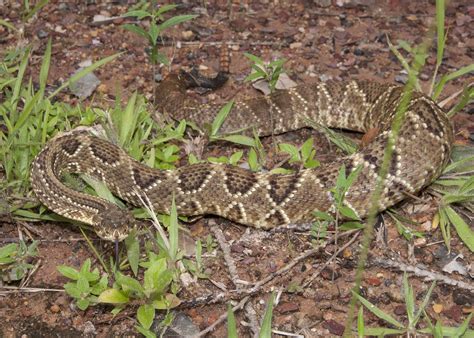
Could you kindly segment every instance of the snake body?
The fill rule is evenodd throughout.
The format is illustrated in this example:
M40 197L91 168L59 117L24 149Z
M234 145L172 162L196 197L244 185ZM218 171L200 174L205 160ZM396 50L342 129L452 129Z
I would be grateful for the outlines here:
M278 134L306 126L308 119L329 127L364 132L376 128L380 131L373 141L356 153L315 169L305 169L286 175L256 172L233 166L204 163L184 166L174 170L159 170L150 168L132 158L118 146L84 132L72 132L52 139L37 156L31 167L31 183L34 191L41 202L55 212L68 218L91 224L102 239L122 240L134 223L131 213L104 200L72 189L61 182L63 172L84 173L102 180L114 194L133 205L141 205L140 198L146 195L157 212L169 213L174 195L178 213L182 215L214 214L245 225L268 229L279 225L311 220L313 211L334 211L334 201L329 191L335 184L340 166L344 165L347 174L359 167L361 171L345 196L344 203L363 219L370 209L371 197L380 178L379 173L389 138L393 136L392 123L404 93L402 87L365 81L344 82L324 82L278 91L270 95L234 102L233 109L221 128L223 133L253 126L260 135ZM453 137L452 126L442 109L429 98L418 92L411 92L399 133L393 145L393 152L377 206L379 212L402 200L409 193L414 194L434 180L448 161ZM157 89L157 100L162 113L169 114L176 118L194 121L201 126L211 123L220 107L212 104L199 104L190 98L177 76L171 76Z

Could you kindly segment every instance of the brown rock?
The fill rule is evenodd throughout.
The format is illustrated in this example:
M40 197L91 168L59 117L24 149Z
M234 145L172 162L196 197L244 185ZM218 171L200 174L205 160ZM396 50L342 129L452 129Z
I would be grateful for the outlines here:
M324 328L328 329L330 333L338 336L342 336L344 332L344 325L343 325L338 322L334 320L328 320L330 321L326 321L323 325Z
M299 311L299 306L297 303L289 302L283 302L285 303L280 303L277 308L278 312L282 314L286 314Z

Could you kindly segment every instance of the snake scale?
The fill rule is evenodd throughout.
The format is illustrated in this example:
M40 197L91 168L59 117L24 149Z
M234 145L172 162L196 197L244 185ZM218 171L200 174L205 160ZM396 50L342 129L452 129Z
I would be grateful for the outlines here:
M377 183L385 149L392 134L392 122L403 95L403 87L366 81L333 82L329 81L300 86L287 90L278 91L270 95L235 102L231 112L221 129L223 133L253 126L261 136L281 133L304 127L308 119L332 128L341 128L361 132L376 128L380 131L373 141L356 153L314 169L305 169L286 175L250 171L236 166L202 163L184 166L174 170L156 170L138 162L117 146L107 141L84 132L72 132L52 139L37 156L31 167L31 182L34 192L43 204L60 215L92 225L100 237L109 240L122 240L135 223L131 213L104 200L72 189L61 182L61 176L66 172L87 174L103 181L115 195L134 205L141 205L139 196L148 196L156 212L169 213L173 195L180 215L196 215L211 214L220 216L244 225L267 229L280 225L310 220L313 210L334 211L333 200L329 191L335 184L339 168L344 164L347 173L361 166L360 174L345 196L345 205L351 208L362 218L366 216L370 207L370 197ZM377 206L379 212L405 198L405 192L415 193L435 179L449 159L453 137L452 126L442 109L422 93L412 92L399 133L393 148L393 153ZM189 97L178 75L170 75L159 87L156 93L161 112L179 119L194 121L201 126L212 122L220 107L214 104L199 104Z

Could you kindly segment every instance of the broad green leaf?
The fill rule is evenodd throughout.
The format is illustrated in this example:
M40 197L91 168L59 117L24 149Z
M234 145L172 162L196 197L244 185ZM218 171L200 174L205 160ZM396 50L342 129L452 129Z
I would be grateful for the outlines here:
M461 239L472 252L474 252L474 233L469 226L450 206L446 206L444 209L449 220L455 228L457 233Z
M251 147L255 147L256 145L255 140L252 138L247 136L241 135L229 135L227 136L220 136L216 139L221 140L222 140L234 143Z
M146 17L150 17L152 16L151 13L148 12L144 10L131 10L133 11L129 11L122 15L124 17L137 17L138 20L141 20Z
M328 213L326 212L318 211L314 211L313 214L317 219L327 221L334 221L334 217Z
M219 112L214 119L212 123L211 130L211 136L215 136L227 117L230 112L234 102L235 101L231 100L222 107Z
M264 73L260 71L255 71L246 76L247 77L243 80L246 82L251 82L256 80L259 79L265 78L265 73Z
M348 206L344 205L341 205L338 210L342 216L343 216L348 219L353 220L360 220L360 218L353 209Z
M291 144L285 143L280 143L279 146L280 151L284 152L290 155L290 163L293 162L300 161L301 159L300 154L298 148Z
M123 28L147 39L148 41L149 37L148 32L142 28L136 25L130 24L126 24L122 25Z
M155 334L151 331L140 326L135 326L135 327L137 330L138 331L147 338L156 338L156 334Z
M68 294L74 298L78 299L81 298L81 292L76 285L76 283L66 283L64 286L64 288L67 294Z
M150 27L148 33L149 33L149 37L152 43L152 45L155 45L157 42L159 34L159 32L157 24L153 21L150 23Z
M80 276L79 272L75 269L71 267L63 265L59 265L61 266L57 266L57 270L64 276L70 279L74 280L78 280Z
M12 255L17 251L18 247L18 245L14 243L10 243L0 248L0 258L4 258Z
M262 59L257 56L254 55L249 53L243 53L245 54L243 55L252 61L257 64L261 64L263 65L264 63Z
M144 288L148 291L156 290L159 286L158 284L157 286L159 276L167 269L167 263L165 258L161 258L152 262L144 274Z
M155 315L155 309L152 305L148 304L144 304L139 307L137 313L137 318L139 322L145 329L149 329L151 326L153 322Z
M251 148L248 155L248 163L251 170L255 172L259 170L260 168L257 157L257 154L254 148Z
M171 18L165 21L158 26L158 32L160 33L164 31L166 29L173 26L181 23L187 21L191 20L197 17L199 15L179 15L177 16L171 17Z
M159 9L153 14L158 17L162 15L162 14L171 10L177 7L177 5L175 4L164 4L166 5L161 5Z
M100 294L98 298L99 302L103 303L118 304L124 304L129 302L129 298L117 289L107 289Z
M243 151L238 151L231 155L231 157L229 159L229 163L233 165L237 165L238 161L242 158L243 154Z
M140 250L138 238L136 231L132 231L127 237L125 240L125 244L127 249L127 257L130 264L130 268L131 268L134 275L136 278L138 271L138 267L140 255Z
M78 299L76 303L79 309L83 310L83 311L87 309L90 304L90 301L87 299Z
M311 155L314 149L313 146L313 139L311 136L309 139L305 141L301 147L301 153L303 160L304 161L305 161L310 158Z
M153 301L152 304L156 310L165 310L174 308L180 305L181 304L181 300L173 294L168 293L165 296Z
M116 279L116 283L121 286L122 289L126 292L131 291L139 294L140 295L144 293L144 289L143 288L137 280L131 277L123 275L124 274L119 273Z
M89 282L85 276L80 275L79 279L77 281L77 287L79 291L83 294L88 294L90 291L90 287Z

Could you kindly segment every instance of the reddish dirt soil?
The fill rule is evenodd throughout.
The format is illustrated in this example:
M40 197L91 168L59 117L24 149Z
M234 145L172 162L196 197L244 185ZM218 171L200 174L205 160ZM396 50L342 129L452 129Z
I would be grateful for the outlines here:
M245 95L261 95L242 81L250 70L250 63L242 54L247 51L268 60L284 57L289 59L285 66L291 78L299 84L328 79L368 79L391 83L403 76L401 65L388 49L387 35L393 43L400 39L417 45L428 35L435 13L434 1L346 1L347 6L339 6L340 1L334 1L327 7L319 6L326 1L260 1L234 1L230 18L226 1L185 1L174 14L200 13L198 18L166 33L173 45L162 48L172 60L171 72L195 65L211 69L217 69L220 42L231 42L231 78L223 88L206 96L190 93L203 102L211 100L222 102ZM121 28L124 18L102 25L93 25L93 15L119 16L127 11L128 6L117 4L68 4L52 1L38 15L25 24L21 22L20 5L5 5L0 11L0 17L23 29L23 36L12 35L0 26L0 46L3 50L25 42L33 45L31 76L36 79L48 37L53 39L49 84L54 85L68 78L83 60L95 60L123 51L122 57L94 72L102 82L93 99L84 103L111 107L116 94L125 99L136 90L152 98L152 70L145 51L146 41ZM249 300L260 322L270 290L283 290L274 312L273 328L310 337L340 335L346 318L357 264L360 237L318 275L308 287L289 292L287 287L302 285L352 236L347 236L294 266L289 272L275 278ZM116 335L138 335L134 330L134 308L113 317L108 306L97 306L81 311L72 304L72 300L62 291L17 292L0 286L0 337L22 336L35 337L91 335L101 337ZM210 233L209 223L215 222L230 245L240 279L252 284L282 268L312 246L310 235L290 232L268 233L233 224L225 220L205 217L190 226L192 237L204 239ZM61 264L79 267L86 258L96 259L76 227L56 223L30 224L11 220L0 222L0 245L18 238L19 232L40 241L37 269L26 286L30 288L61 289L66 280L55 268ZM371 256L389 261L393 258L412 266L423 264L427 270L445 274L449 278L473 285L472 279L460 275L443 273L443 241L439 229L430 229L437 201L422 192L420 201L410 200L398 207L399 211L421 224L416 230L428 230L424 239L410 243L400 237L389 216L384 215L386 230L385 240L374 240L371 245ZM471 63L474 56L474 6L467 1L451 2L446 14L449 35L441 73L449 72ZM373 263L366 268L361 292L365 297L391 315L406 322L402 289L402 270L388 269ZM473 311L473 294L460 287L446 285L439 282L426 309L432 321L441 320L444 325L457 326ZM205 329L226 311L226 302L178 309L188 316L199 329ZM229 290L236 289L219 249L204 258L206 270L213 281L221 283ZM312 135L317 139L318 159L328 161L338 155L322 136L310 129L281 136L275 140L298 143ZM472 106L454 118L458 144L468 144L474 132ZM221 291L207 280L201 280L178 295L183 300ZM428 89L437 56L433 48L421 76L423 89ZM461 264L468 266L474 256L453 233L452 252L464 255ZM421 302L430 283L410 274L417 301ZM451 82L443 94L443 99L474 80L473 75ZM272 147L274 140L269 138L262 140L269 154L269 168L280 161ZM230 149L219 145L206 149L207 156L228 155ZM366 326L387 326L369 312L365 311ZM225 323L218 326L209 336L222 337L226 335ZM97 240L97 244L107 256L112 252L110 246ZM252 336L250 328L239 325L240 336ZM78 100L66 93L60 99L75 104ZM241 310L237 315L237 322L249 320ZM164 76L169 70L160 69Z

